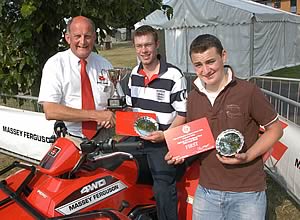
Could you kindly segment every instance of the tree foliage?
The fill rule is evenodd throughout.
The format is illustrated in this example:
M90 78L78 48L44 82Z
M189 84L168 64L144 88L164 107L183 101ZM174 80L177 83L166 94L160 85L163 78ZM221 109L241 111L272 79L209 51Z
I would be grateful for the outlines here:
M1 81L0 93L14 94L37 95L41 77L42 67L48 58L63 48L62 35L66 26L65 22L65 18L81 15L87 16L92 19L100 30L101 37L105 38L104 29L108 34L114 28L131 26L138 21L156 9L165 10L167 15L170 15L171 8L163 5L161 0L61 0L0 0L0 83Z

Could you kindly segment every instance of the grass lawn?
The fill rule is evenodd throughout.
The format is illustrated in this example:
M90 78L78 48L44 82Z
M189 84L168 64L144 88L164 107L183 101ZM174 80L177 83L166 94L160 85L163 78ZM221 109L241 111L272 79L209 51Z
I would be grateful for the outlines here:
M274 71L266 75L277 77L292 78L298 78L299 80L300 76L300 66L295 66L293 67L285 68L277 70Z
M110 61L114 67L127 67L132 68L137 65L137 59L135 54L135 50L132 43L133 42L127 42L113 43L112 48L108 50L99 50L99 53Z

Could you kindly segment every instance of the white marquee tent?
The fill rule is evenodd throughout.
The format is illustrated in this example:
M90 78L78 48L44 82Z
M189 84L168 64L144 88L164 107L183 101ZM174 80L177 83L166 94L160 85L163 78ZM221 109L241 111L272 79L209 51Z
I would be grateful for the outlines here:
M188 53L190 43L194 38L200 34L208 33L213 34L219 37L228 53L228 59L227 63L233 66L238 76L245 78L254 75L260 75L281 68L300 64L300 16L285 12L274 8L250 1L244 0L169 0L168 5L172 6L174 11L172 20L168 20L165 14L160 10L155 11L144 19L136 24L136 27L144 24L148 24L164 32L164 42L167 60L181 68L185 72L194 72Z

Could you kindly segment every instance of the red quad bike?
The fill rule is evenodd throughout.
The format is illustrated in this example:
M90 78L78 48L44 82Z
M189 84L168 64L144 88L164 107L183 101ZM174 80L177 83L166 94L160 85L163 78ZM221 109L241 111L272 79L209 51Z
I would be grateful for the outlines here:
M147 220L157 220L155 201L152 191L152 181L147 164L146 158L134 157L128 152L141 147L141 143L117 142L111 139L104 141L87 140L79 144L69 136L65 136L66 130L64 126L55 124L55 136L53 136L53 144L38 166L16 162L0 171L0 176L16 167L20 170L0 182L0 219L11 219L80 219ZM198 163L192 163L177 182L179 205L178 203L179 220L191 219L193 196L197 185L199 174Z

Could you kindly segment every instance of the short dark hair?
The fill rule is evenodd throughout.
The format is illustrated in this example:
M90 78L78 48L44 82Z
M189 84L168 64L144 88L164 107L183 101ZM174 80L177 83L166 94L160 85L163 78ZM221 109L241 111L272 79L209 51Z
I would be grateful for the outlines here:
M191 58L192 53L202 53L211 48L215 47L217 51L218 54L222 55L223 47L221 42L216 36L209 34L204 34L196 37L192 42L190 46L190 49L189 54Z
M133 38L133 44L134 42L134 38L137 36L141 36L145 35L150 34L152 35L156 43L158 40L158 35L155 29L152 27L148 25L144 25L142 26L141 26L134 31Z

